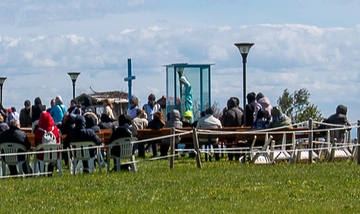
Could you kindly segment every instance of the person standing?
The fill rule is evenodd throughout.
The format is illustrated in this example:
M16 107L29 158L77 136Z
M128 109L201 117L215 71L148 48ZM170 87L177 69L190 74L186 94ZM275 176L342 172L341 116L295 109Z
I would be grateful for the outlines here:
M78 104L78 103L77 99L72 99L70 102L70 106L67 110L68 113L71 114L78 114L82 115L81 105L80 107Z
M137 118L137 113L138 105L135 99L131 99L130 102L130 107L127 112L127 116L128 114L133 120L136 116Z
M50 106L46 111L50 113L52 107L56 105L56 100L55 99L51 99L50 104Z
M154 114L159 111L161 111L161 106L157 103L156 102L156 98L154 94L150 94L148 97L148 103L143 106L143 111L144 109L147 115L147 119L149 123L150 122L154 119Z
M55 99L55 105L51 107L50 113L53 118L54 121L56 126L61 125L63 118L65 115L67 110L66 109L65 105L63 103L62 98L59 94Z
M20 111L20 126L23 127L31 127L32 123L30 111L31 111L31 104L29 100L26 100L24 103L24 109L23 107Z
M45 105L42 105L42 101L41 101L40 97L36 97L34 101L34 105L30 108L32 108L31 112L32 124L32 130L33 134L35 132L37 127L38 121L43 110L44 112L46 109Z
M13 119L19 121L21 121L19 119L20 117L18 112L17 112L15 107L11 107Z

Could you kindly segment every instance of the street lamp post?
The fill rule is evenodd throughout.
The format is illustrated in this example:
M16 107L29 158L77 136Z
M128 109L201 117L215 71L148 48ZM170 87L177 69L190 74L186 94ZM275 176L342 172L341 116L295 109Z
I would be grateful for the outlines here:
M0 102L2 105L2 93L3 85L6 79L6 77L0 77L0 91L1 89L0 96Z
M244 114L243 112L244 122L244 126L246 126L246 68L247 56L251 47L255 44L253 43L235 43L234 45L238 48L240 52L242 57L243 67L243 106Z
M77 79L77 78L80 74L80 72L68 72L69 75L73 83L73 100L75 97L75 83Z

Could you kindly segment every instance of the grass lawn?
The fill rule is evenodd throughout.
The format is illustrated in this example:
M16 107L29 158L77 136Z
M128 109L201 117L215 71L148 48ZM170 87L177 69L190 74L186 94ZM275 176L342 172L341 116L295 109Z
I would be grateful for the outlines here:
M83 174L73 176L65 169L62 177L55 176L51 178L38 177L34 178L0 179L1 189L0 196L1 206L1 213L359 213L360 207L359 199L360 191L360 166L355 162L344 161L331 163L300 164L256 165L245 165L238 162L229 162L224 159L217 162L203 162L203 169L197 168L195 160L186 158L178 158L175 163L175 169L169 170L169 160L146 161L138 163L139 172L135 173L131 172Z

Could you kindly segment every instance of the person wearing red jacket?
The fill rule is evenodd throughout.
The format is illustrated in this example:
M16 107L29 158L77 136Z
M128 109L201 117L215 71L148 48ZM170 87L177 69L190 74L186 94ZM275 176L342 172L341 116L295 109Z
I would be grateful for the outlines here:
M35 132L35 146L42 144L42 139L45 132L52 132L54 135L56 139L56 143L59 144L60 144L60 133L57 127L56 127L53 119L49 112L43 111L40 116L39 120L38 127ZM54 168L54 166L53 164L49 164L48 168L48 172L52 172ZM43 153L40 153L36 155L38 160L43 160Z

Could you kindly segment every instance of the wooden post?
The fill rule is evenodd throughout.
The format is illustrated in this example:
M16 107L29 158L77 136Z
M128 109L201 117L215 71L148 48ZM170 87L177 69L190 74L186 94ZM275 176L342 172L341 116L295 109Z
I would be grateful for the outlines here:
M357 157L357 161L359 165L360 163L360 155L359 146L358 148L359 144L356 144ZM357 122L358 126L357 133L357 138L359 142L360 138L360 120L358 120L358 124Z
M175 143L176 145L175 138L175 129L173 126L171 129L171 133L170 148L170 156L171 154L170 161L170 169L173 169L174 167L174 161L175 155L174 157L175 151Z
M194 148L196 152L196 155L197 167L201 169L202 168L201 159L201 154L200 152L198 139L197 132L195 128L193 128L193 136Z
M310 117L309 122L309 131L310 129L309 136L309 143L308 141L309 147L309 163L311 164L313 161L313 121Z

